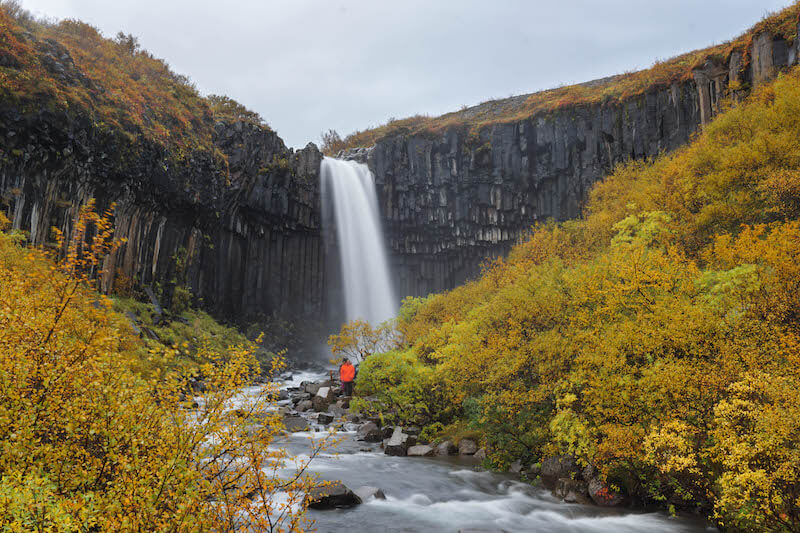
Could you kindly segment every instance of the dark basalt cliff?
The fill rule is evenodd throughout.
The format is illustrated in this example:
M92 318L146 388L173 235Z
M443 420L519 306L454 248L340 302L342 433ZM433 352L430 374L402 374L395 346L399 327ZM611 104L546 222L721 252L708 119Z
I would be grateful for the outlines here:
M201 149L179 155L144 137L120 133L79 114L54 111L49 107L23 111L11 101L0 103L0 208L9 215L15 229L28 231L33 244L50 243L52 225L68 233L79 207L94 196L102 208L114 202L116 235L128 241L107 262L103 286L109 291L119 279L132 279L140 284L157 286L167 304L176 284L189 286L196 302L221 316L241 318L275 314L284 318L321 319L337 315L337 257L323 241L318 174L322 155L313 144L297 152L287 148L273 131L246 121L220 121L215 124L213 144L225 157ZM342 155L366 161L375 173L390 253L400 295L421 295L452 287L475 275L486 258L502 255L535 223L551 218L561 220L579 216L589 188L620 161L653 156L682 145L717 112L718 101L733 86L742 93L798 60L797 46L763 33L753 40L746 69L741 54L733 54L725 65L708 61L690 80L655 89L623 102L569 107L515 122L499 123L475 130L456 126L435 135L394 134L378 140L374 146ZM60 50L54 64L69 83L83 83L66 51Z
M105 132L89 121L47 111L24 115L11 108L0 109L2 157L0 161L0 189L3 207L16 229L29 231L31 243L44 244L51 240L50 227L57 227L67 234L80 206L94 196L102 208L116 202L115 220L116 236L128 241L107 262L103 284L108 290L121 275L145 285L158 285L167 304L176 283L188 285L198 303L222 316L235 317L275 314L286 316L320 316L323 310L325 278L319 217L318 173L321 155L314 145L293 153L274 132L246 122L216 123L214 144L227 155L229 174L208 154L200 152L189 155L179 165L158 145Z
M568 108L512 123L502 123L482 127L476 132L466 127L450 128L435 136L399 134L382 138L372 147L340 154L369 163L376 177L392 261L402 295L421 295L453 287L478 273L485 258L504 255L532 225L551 218L559 221L579 217L590 187L619 163L631 159L652 157L685 144L700 127L712 119L733 80L743 96L748 89L775 75L778 69L797 63L797 45L762 33L753 40L748 68L742 68L742 54L733 53L726 65L708 61L703 68L695 70L691 80L656 89L622 103L590 105Z

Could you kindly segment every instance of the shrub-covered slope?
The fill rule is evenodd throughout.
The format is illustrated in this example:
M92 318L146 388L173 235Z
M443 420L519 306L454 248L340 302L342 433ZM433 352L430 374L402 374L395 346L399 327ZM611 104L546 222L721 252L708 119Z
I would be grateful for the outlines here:
M398 323L406 342L398 352L368 358L360 373L360 395L378 394L385 406L384 414L433 428L479 430L493 462L500 467L518 459L533 465L545 457L567 453L599 468L610 484L638 500L701 509L731 529L788 531L800 529L800 402L800 115L800 72L795 70L758 89L748 100L722 113L690 146L656 160L625 164L594 188L583 220L537 227L507 258L490 265L479 279L446 293L406 301Z

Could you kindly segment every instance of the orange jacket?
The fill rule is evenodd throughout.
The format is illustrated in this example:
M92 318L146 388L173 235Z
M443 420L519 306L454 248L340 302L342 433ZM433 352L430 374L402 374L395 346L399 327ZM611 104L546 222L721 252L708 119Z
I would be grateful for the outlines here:
M352 382L355 377L355 368L352 364L348 362L341 365L339 370L340 376L340 380L343 382Z

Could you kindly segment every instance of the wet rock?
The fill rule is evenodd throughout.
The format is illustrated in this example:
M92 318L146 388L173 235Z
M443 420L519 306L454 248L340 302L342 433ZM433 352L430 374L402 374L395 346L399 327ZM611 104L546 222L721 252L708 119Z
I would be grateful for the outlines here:
M344 417L346 413L346 411L340 407L334 404L335 405L329 405L327 411L329 413L333 415L338 418Z
M379 428L372 422L367 422L359 427L357 431L357 440L361 441L370 442L381 442L382 438L382 434Z
M317 412L324 412L328 410L329 404L328 400L318 395L312 398L312 402L313 410Z
M452 441L448 440L439 444L436 448L436 452L437 456L447 456L454 455L458 453L458 449Z
M386 498L385 494L380 488L369 486L364 486L356 489L353 492L359 497L362 502L365 502L371 499L385 500Z
M563 500L568 503L590 504L591 500L588 492L587 483L583 481L563 478L557 480L555 487L552 492L554 496Z
M395 428L391 426L385 426L381 429L382 433L382 437L383 439L387 439L391 437L393 433Z
M384 450L387 455L396 456L406 456L409 445L409 438L411 437L403 432L401 427L396 427L394 430L392 435L385 445Z
M429 445L415 445L409 447L407 451L407 456L422 457L428 457L436 455L436 449Z
M543 482L547 487L552 489L559 478L572 478L580 474L580 469L573 456L569 455L558 456L545 458L542 462L541 469L541 477Z
M284 401L289 399L289 394L287 390L283 389L281 389L278 394L277 399L279 401Z
M327 486L312 489L306 496L309 508L321 510L339 508L348 508L362 503L362 499L338 480Z
M333 422L335 418L333 415L326 413L319 413L318 417L317 419L320 424L325 424L325 425L329 424Z
M592 478L587 485L587 491L592 501L597 505L607 507L613 507L623 505L626 503L625 497L621 494L611 489L599 478Z
M304 412L313 409L313 402L310 400L304 400L300 402L295 407L298 412Z
M350 399L347 397L338 400L335 405L340 408L343 409L348 409L350 405Z
M296 432L305 431L309 429L308 421L304 418L299 416L286 416L283 420L286 430L290 432Z
M458 446L458 453L463 456L468 455L473 455L477 452L478 448L477 443L470 439L461 439Z

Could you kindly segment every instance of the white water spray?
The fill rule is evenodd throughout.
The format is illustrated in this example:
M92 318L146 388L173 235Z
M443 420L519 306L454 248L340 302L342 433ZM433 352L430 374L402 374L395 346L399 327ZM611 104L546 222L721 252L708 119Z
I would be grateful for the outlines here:
M347 320L364 320L376 325L395 316L397 310L395 296L390 276L384 243L373 177L367 166L353 161L345 161L324 157L321 168L321 188L325 221L334 221L340 253Z

